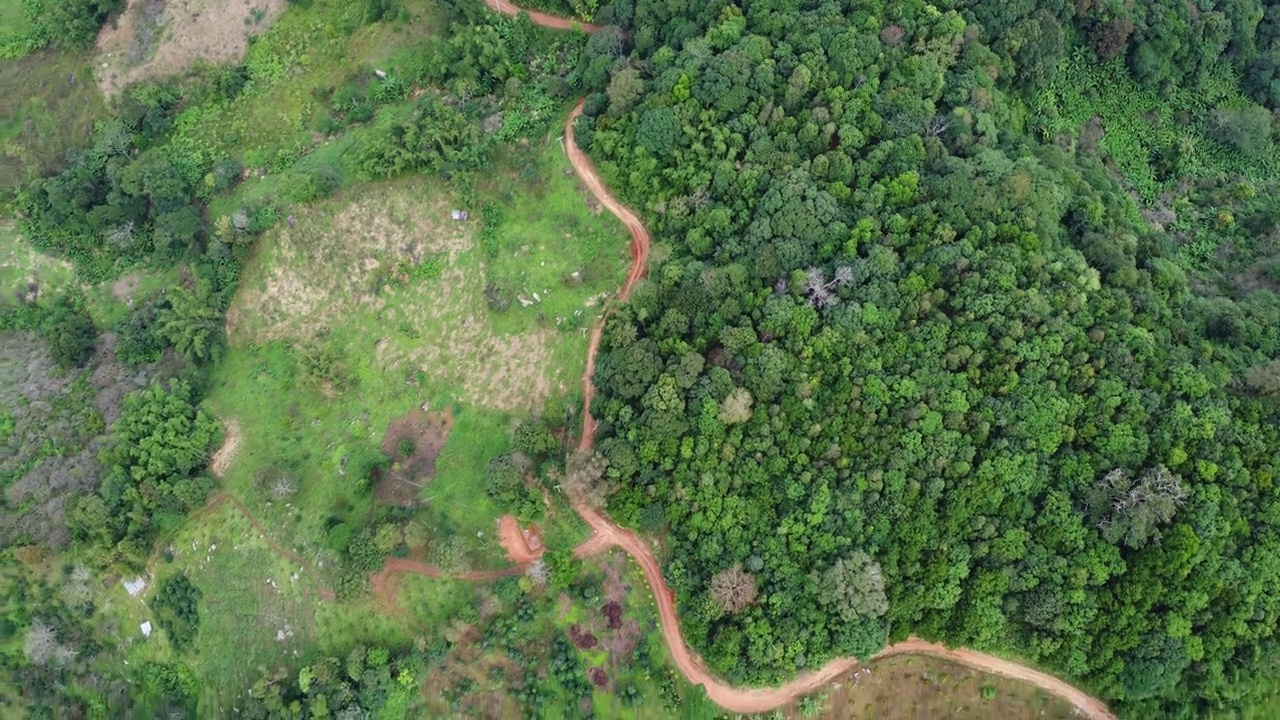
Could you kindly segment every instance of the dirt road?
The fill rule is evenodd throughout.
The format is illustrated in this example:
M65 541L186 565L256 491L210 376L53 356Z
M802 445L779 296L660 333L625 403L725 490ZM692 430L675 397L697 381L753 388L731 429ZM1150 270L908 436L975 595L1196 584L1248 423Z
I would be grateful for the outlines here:
M619 528L594 509L580 504L574 508L593 530L593 536L574 551L579 558L617 545L637 561L656 599L663 633L675 664L691 683L703 685L710 699L732 712L753 713L771 710L824 687L859 664L855 658L836 659L818 670L802 674L782 686L771 688L735 688L710 675L700 657L691 651L681 635L673 595L649 546L632 531ZM1026 682L1071 702L1084 716L1096 720L1116 720L1103 703L1063 681L1023 665L966 649L948 649L941 645L913 638L885 648L876 658L907 654L923 654L944 658L980 670ZM572 111L565 126L565 147L569 159L579 177L601 204L622 221L632 236L632 265L616 297L625 301L645 272L651 236L635 214L611 195L588 158L575 143L572 124L583 111L582 101ZM595 392L591 379L604 323L608 316L608 310L592 331L582 380L584 393L584 418L580 449L592 447L595 425L589 410ZM418 572L435 577L446 576L437 569L415 561L390 558L379 576L392 572ZM535 24L553 28L581 27L590 33L600 28L532 11L529 15ZM456 576L465 579L486 579L521 573L521 566L508 569ZM487 6L505 15L515 15L521 9L503 0L484 0Z
M645 276L651 241L647 229L635 214L627 207L616 200L604 184L590 160L575 142L573 127L577 118L582 115L585 99L576 105L567 119L564 132L566 153L571 164L584 185L600 203L622 222L632 237L630 248L631 262L625 282L616 294L619 301L626 301L637 282ZM594 374L594 364L605 323L611 310L606 309L605 313L594 326L590 336L582 381L584 402L583 409L583 426L579 445L579 449L590 449L593 443L595 422L589 411L596 391L590 379Z
M508 16L514 16L523 11L528 13L533 23L540 26L555 29L567 30L580 29L589 33L597 32L602 26L552 15L537 11L523 9L505 0L485 0L486 6L498 13Z

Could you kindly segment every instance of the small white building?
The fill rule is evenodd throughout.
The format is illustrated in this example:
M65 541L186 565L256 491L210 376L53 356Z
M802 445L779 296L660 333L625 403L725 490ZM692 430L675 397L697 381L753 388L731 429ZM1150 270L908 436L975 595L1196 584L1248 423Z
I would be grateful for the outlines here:
M152 626L149 621L145 621L140 625L140 629L144 637L149 637L152 631Z
M135 597L139 595L146 586L146 582L142 577L138 577L131 580L123 580L123 586L131 597Z

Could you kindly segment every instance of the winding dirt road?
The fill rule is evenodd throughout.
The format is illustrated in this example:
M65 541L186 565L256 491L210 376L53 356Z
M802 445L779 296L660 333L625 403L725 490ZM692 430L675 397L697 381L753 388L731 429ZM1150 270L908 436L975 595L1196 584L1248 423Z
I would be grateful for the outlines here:
M824 687L843 674L859 666L856 658L835 659L820 669L799 676L782 686L770 688L741 688L730 686L712 675L699 657L690 650L681 634L674 604L674 595L663 578L652 550L634 532L618 527L593 508L579 505L574 508L595 532L588 544L616 546L626 551L639 564L656 598L662 629L674 662L691 683L703 685L709 698L727 710L743 713L767 712ZM915 637L886 648L873 659L905 654L918 654L939 657L977 669L1032 684L1073 704L1084 716L1097 720L1116 720L1105 704L1060 679L1014 662L966 649L951 649ZM575 170L597 199L626 225L633 238L631 247L632 263L626 282L617 295L619 300L627 299L635 283L644 275L651 237L633 212L613 198L601 181L594 167L574 141L573 123L584 107L581 101L570 115L565 128L566 152ZM592 448L595 424L590 414L590 405L595 393L591 380L606 313L593 329L583 378L584 416L580 449Z
M782 686L770 688L741 688L730 686L710 674L700 657L690 650L681 633L675 609L674 595L663 577L652 549L636 533L616 526L594 508L576 504L575 509L593 530L594 534L574 551L580 558L616 546L628 553L639 564L655 597L663 633L674 662L691 683L704 686L709 698L730 711L745 713L767 712L822 688L860 664L855 658L836 659L816 671L804 673ZM915 637L887 647L873 659L909 654L933 656L1034 685L1073 704L1083 716L1097 720L1116 720L1103 702L1059 679L1018 663L966 649L951 649ZM616 298L625 302L635 285L645 274L651 236L636 215L613 197L586 156L574 141L573 124L584 108L581 101L569 115L565 128L565 147L569 160L583 183L599 201L626 226L632 237L630 271ZM602 330L609 313L607 309L592 330L582 380L584 395L584 415L580 449L592 448L595 426L589 410L596 390L591 381ZM524 567L450 575L418 561L391 558L376 577L384 580L389 573L415 572L430 576L480 580L520 574ZM579 28L592 33L600 27L536 12L529 12L532 21L540 26L562 29ZM517 15L522 9L504 0L484 0L488 7L507 16Z
M604 184L593 165L576 143L574 136L574 123L583 111L585 99L577 104L568 117L564 130L565 148L568 159L584 185L600 203L622 222L632 237L630 249L631 262L625 282L617 293L617 299L624 302L628 299L636 283L645 276L651 241L647 228L630 209L616 200ZM585 450L592 447L595 430L595 422L590 411L595 392L591 379L594 374L594 365L605 322L612 309L607 309L593 328L589 339L584 372L582 377L583 397L583 423L579 448ZM486 2L498 2L502 0L486 0Z

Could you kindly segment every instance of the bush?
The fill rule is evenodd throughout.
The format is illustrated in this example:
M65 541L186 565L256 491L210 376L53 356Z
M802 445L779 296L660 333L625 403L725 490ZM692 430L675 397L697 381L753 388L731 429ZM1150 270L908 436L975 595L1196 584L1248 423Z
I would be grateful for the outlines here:
M558 441L544 422L532 419L523 421L516 427L514 442L517 449L534 457L542 457L552 454L559 446Z
M91 47L101 27L108 17L124 7L126 0L57 0L47 3L40 22L48 29L52 43L61 48L82 49Z
M116 324L117 343L115 347L116 357L131 365L153 362L159 359L166 346L165 342L155 331L159 310L157 302L149 301L136 307Z
M350 526L344 523L340 523L329 529L325 539L325 546L331 550L338 553L345 553L352 540L352 531Z
M41 335L49 344L54 359L60 367L68 368L82 365L92 354L96 338L96 331L86 309L67 296L61 296L50 309L44 320Z
M373 533L366 529L352 537L346 549L347 566L350 570L360 572L368 572L376 570L381 567L387 554L378 546Z
M162 581L151 604L157 623L166 633L173 648L177 651L185 650L194 639L199 627L198 603L203 593L197 588L184 573L170 576Z
M1272 123L1271 113L1264 107L1253 103L1239 108L1219 108L1213 112L1213 130L1216 137L1246 154L1254 154L1269 146Z

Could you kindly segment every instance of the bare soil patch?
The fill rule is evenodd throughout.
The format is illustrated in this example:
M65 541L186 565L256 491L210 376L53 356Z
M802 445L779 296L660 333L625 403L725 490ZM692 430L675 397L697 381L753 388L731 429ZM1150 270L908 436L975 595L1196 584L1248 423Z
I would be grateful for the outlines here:
M234 420L227 420L224 424L224 441L222 445L213 455L210 462L210 470L218 478L222 478L236 457L243 437L238 422Z
M244 57L249 38L264 31L285 9L288 0L129 0L127 7L116 20L101 30L96 44L98 52L95 74L105 96L112 97L128 85L141 81L181 74L202 60L217 64Z
M130 304L133 292L137 290L140 285L140 275L137 273L130 273L112 283L110 288L112 296L118 301L126 304Z
M394 460L375 485L373 495L375 502L411 507L416 501L419 492L429 479L434 476L436 460L443 449L454 421L451 412L427 412L420 408L416 408L406 415L391 421L381 444L381 451Z
M915 656L901 656L878 661L840 677L827 687L827 700L821 717L846 719L873 718L880 720L914 720L918 718L962 718L975 720L991 718L1038 718L1063 720L1078 717L1070 705L1037 689L1015 681L983 673L961 665L940 659ZM791 716L799 716L798 703L788 708Z
M521 565L531 562L541 556L544 549L539 530L537 526L532 524L527 528L521 529L517 520L512 515L504 515L499 521L499 539L501 547L506 551L508 559L514 564Z

